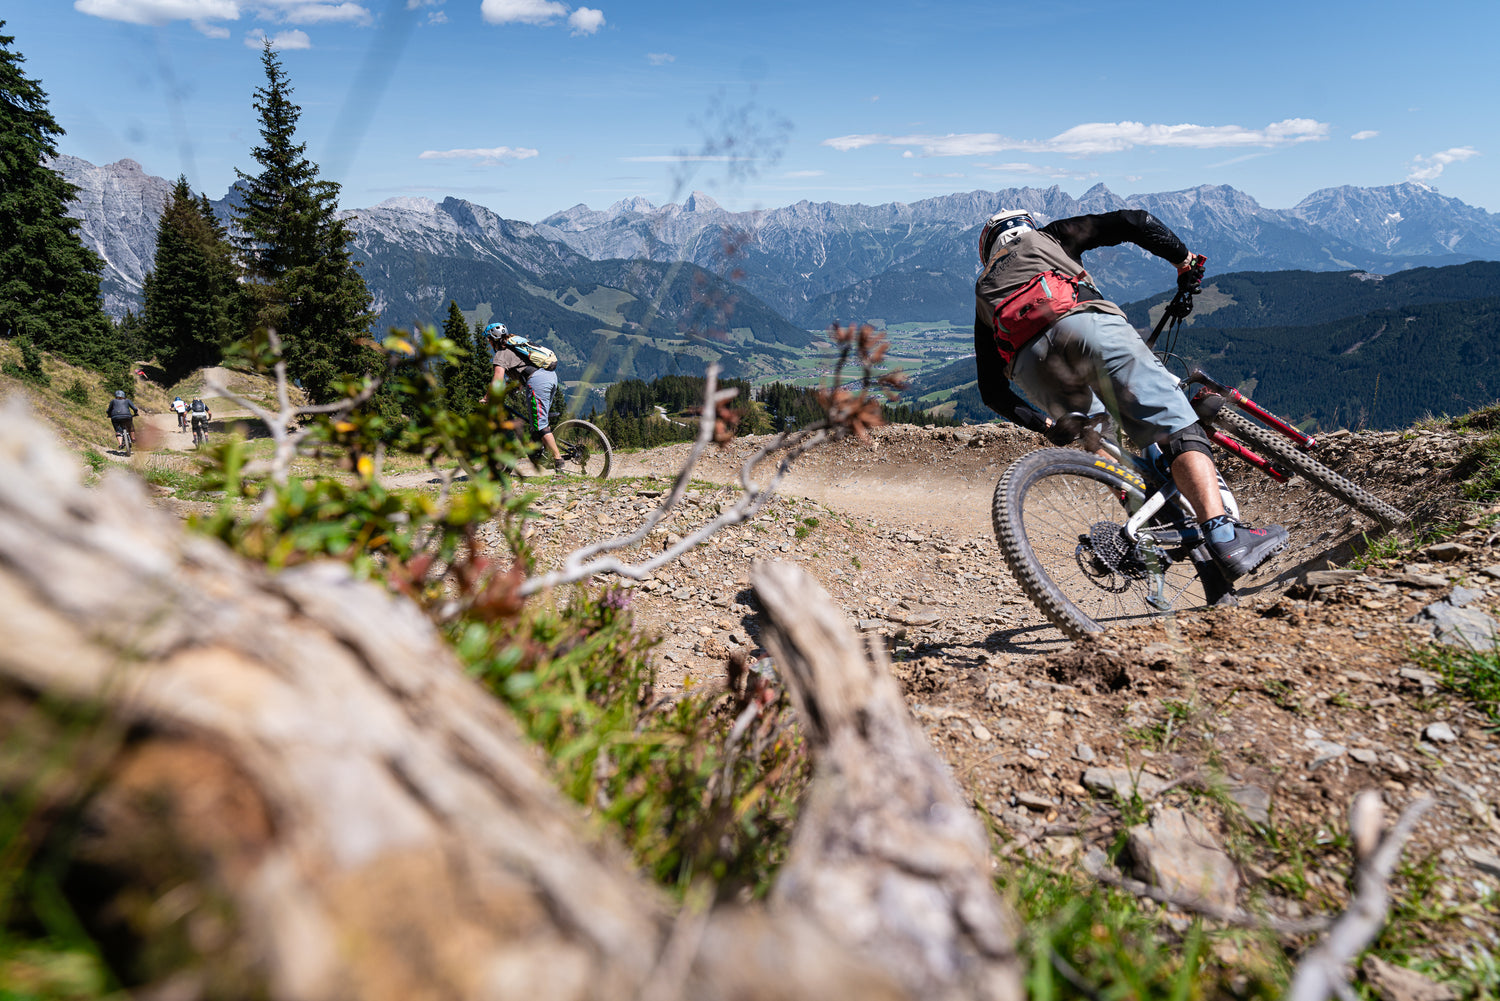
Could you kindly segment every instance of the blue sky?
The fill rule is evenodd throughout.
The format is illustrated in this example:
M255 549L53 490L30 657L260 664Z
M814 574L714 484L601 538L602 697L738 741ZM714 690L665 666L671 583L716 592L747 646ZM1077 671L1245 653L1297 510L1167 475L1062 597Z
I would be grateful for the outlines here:
M1495 112L1500 83L1493 56L1500 2L1475 2L1121 3L790 2L482 0L12 0L0 14L65 132L58 150L100 164L128 157L160 177L186 175L194 189L221 198L239 170L257 171L249 150L259 137L250 96L264 81L259 40L273 38L303 113L298 135L350 209L398 196L464 197L510 218L531 221L581 202L599 208L638 194L660 204L698 188L734 210L773 207L800 201L907 202L956 191L1056 184L1076 196L1099 182L1121 195L1230 184L1271 208L1287 208L1320 187L1418 181L1489 211L1500 211L1500 155Z

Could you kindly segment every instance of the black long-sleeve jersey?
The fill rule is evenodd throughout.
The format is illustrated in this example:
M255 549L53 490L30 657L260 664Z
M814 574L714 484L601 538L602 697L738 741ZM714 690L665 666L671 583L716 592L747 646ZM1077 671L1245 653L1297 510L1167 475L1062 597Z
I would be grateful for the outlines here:
M1078 259L1088 250L1131 242L1176 266L1188 257L1187 247L1166 225L1145 210L1123 210L1056 220L1039 229L1037 238L1050 238L1066 259L1058 263L1076 273L1084 268ZM1005 363L995 344L992 314L997 301L1047 267L1039 265L1033 273L1005 273L999 286L988 268L976 286L975 350L979 392L986 405L1002 416L1033 431L1043 432L1047 424L1044 416L1032 408L1012 388L1005 374ZM1081 308L1120 314L1119 306L1105 300L1095 300Z

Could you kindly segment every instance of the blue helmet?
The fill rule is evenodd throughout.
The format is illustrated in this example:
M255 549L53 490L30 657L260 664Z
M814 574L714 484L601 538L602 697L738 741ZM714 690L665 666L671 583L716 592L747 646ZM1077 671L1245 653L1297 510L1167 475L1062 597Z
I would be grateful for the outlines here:
M114 394L115 398L120 399L125 398L125 393L121 390L116 390Z
M484 335L492 341L497 341L505 339L509 334L508 329L504 323L496 322L492 322L485 327L484 331Z

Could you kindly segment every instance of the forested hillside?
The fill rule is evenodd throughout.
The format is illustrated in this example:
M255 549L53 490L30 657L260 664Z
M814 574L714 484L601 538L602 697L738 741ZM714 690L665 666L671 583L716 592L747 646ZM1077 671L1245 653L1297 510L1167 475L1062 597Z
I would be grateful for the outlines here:
M1486 261L1442 267L1419 267L1382 276L1357 271L1335 272L1290 271L1238 272L1217 276L1210 273L1190 323L1223 327L1286 326L1321 323L1383 309L1443 302L1455 302L1500 295L1500 262ZM1168 292L1125 306L1127 316L1136 328L1149 328L1160 313L1150 313L1172 297Z
M1428 415L1461 414L1500 398L1500 296L1459 302L1425 304L1385 310L1311 326L1210 327L1201 322L1187 330L1178 345L1179 353L1223 382L1241 387L1270 409L1295 420L1326 428L1347 426L1389 429L1407 426Z
M503 259L474 259L448 254L428 253L401 246L364 240L364 274L373 289L406 289L403 303L381 302L385 316L404 314L426 323L441 318L450 301L478 306L467 310L473 318L501 320L515 330L540 339L558 351L569 380L584 377L595 383L701 372L706 361L717 357L727 376L754 377L772 372L812 342L812 335L788 322L750 294L694 266L638 261L590 261L576 258L567 269L530 273Z

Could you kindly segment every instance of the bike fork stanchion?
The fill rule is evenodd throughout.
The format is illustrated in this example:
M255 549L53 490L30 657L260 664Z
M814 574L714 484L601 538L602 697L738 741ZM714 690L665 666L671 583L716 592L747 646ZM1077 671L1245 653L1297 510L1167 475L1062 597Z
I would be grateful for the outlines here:
M1319 446L1314 437L1307 435L1281 419L1235 389L1217 382L1200 369L1194 369L1186 381L1190 384L1198 384L1206 387L1197 394L1192 402L1197 403L1207 391L1218 395L1259 420L1290 440L1303 451L1311 452Z

